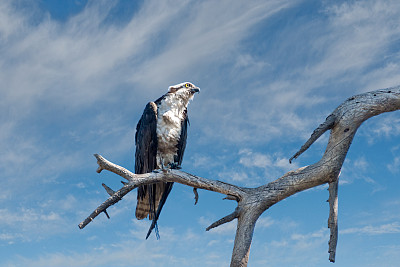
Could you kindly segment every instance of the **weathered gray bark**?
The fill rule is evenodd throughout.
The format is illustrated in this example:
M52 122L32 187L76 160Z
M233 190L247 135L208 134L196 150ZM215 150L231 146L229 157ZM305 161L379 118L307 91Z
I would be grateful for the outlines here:
M327 118L313 133L310 138L290 160L291 161L299 156L305 151L327 130L331 130L327 148L321 160L313 164L287 173L278 179L265 185L255 188L245 188L214 180L210 180L177 170L165 170L144 174L135 174L96 155L99 167L97 171L107 170L115 173L128 180L121 189L115 192L104 185L110 197L78 226L82 229L98 215L104 211L107 216L106 209L120 200L125 195L135 188L140 185L163 181L177 182L193 187L217 192L227 195L227 198L236 200L238 205L234 212L210 225L207 230L238 218L237 229L231 262L231 266L247 266L253 233L256 222L260 215L274 204L296 193L325 183L329 183L329 203L330 209L328 223L330 229L329 254L329 260L335 262L335 257L338 233L337 215L338 209L338 179L341 168L355 134L360 125L366 120L381 113L394 111L400 109L400 86L392 88L374 91L354 96L348 99L334 110Z

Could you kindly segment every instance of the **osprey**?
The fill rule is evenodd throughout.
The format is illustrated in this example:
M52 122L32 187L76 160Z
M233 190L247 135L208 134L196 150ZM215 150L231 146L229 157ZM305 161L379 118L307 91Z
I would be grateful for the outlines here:
M167 93L155 101L147 104L142 116L137 125L135 139L136 148L135 159L135 173L140 174L151 172L156 169L169 168L180 168L186 144L188 119L187 112L187 107L189 102L200 89L191 83L187 82L170 86ZM159 238L157 226L157 222L162 208L173 186L173 182L160 182L138 187L136 212L135 213L137 219L141 220L148 216L152 223L145 239L147 239L154 227L156 231L157 238Z

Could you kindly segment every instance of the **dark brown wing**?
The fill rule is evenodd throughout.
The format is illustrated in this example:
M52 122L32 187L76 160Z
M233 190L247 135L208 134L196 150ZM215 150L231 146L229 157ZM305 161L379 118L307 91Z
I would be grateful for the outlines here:
M135 139L136 148L135 159L135 173L139 174L151 172L156 168L157 164L156 158L157 152L157 135L156 131L157 125L157 105L153 102L149 102L146 106L142 116L137 125ZM137 203L136 212L135 214L137 219L142 219L146 218L150 211L149 193L151 185L138 186Z
M188 119L187 112L187 108L184 113L184 119L181 124L181 133L179 141L177 145L178 150L177 151L177 156L176 154L174 161L179 165L177 166L181 166L185 149L186 147L187 133Z

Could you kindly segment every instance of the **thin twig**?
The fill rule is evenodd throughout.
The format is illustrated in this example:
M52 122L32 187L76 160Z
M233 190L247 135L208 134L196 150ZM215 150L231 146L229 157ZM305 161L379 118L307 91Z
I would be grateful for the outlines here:
M206 231L208 231L223 224L227 223L237 218L238 218L239 213L239 209L237 207L234 212L226 216L215 222L208 227L207 226Z
M79 224L79 228L82 229L101 213L103 212L109 207L120 201L123 197L124 196L136 187L135 185L131 184L126 184L128 185L124 185L121 189L117 191L104 202L87 217L84 221Z
M103 183L102 184L102 185L105 189L107 193L111 196L116 193L115 192L114 190L113 190L109 187Z
M292 163L292 160L295 159L308 149L318 138L328 130L332 128L334 125L336 118L333 114L330 114L326 119L324 123L320 124L318 128L315 129L311 136L300 149L300 150L293 155L289 160L289 163Z
M195 196L195 201L194 205L196 205L198 202L199 196L197 190L197 188L193 188L193 192Z

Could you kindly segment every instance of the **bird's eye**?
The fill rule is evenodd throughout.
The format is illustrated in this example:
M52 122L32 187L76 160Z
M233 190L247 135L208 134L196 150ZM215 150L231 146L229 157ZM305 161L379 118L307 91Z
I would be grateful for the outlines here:
M190 86L189 82L188 84L187 82L185 85L186 88L189 88Z

